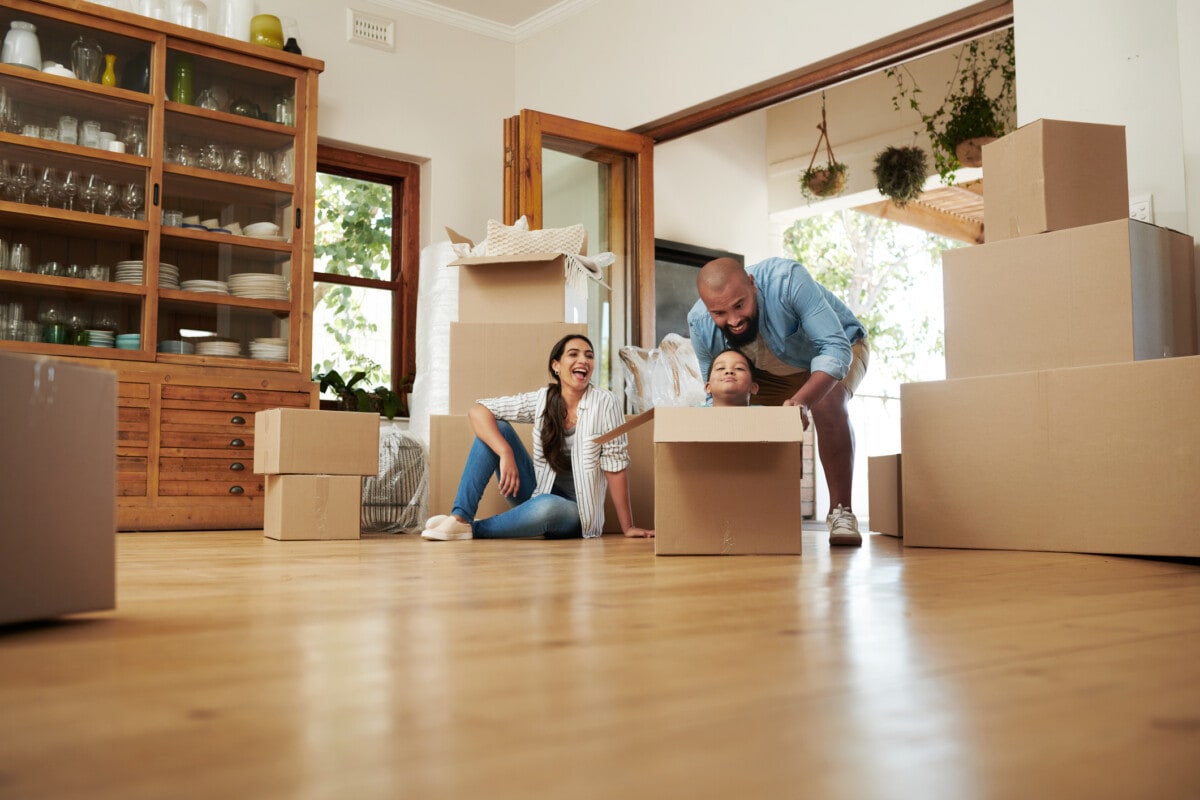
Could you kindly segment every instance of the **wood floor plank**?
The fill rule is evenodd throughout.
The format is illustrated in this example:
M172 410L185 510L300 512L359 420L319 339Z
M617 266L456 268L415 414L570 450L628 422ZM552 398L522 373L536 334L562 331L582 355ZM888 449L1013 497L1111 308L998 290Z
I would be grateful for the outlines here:
M0 798L438 798L1081 797L1200 797L1200 566L1193 562L1044 553L908 549L889 537L872 536L861 550L830 549L819 533L805 532L802 557L655 558L652 543L609 536L600 541L430 542L404 535L331 542L277 542L254 531L119 535L117 611L0 630Z

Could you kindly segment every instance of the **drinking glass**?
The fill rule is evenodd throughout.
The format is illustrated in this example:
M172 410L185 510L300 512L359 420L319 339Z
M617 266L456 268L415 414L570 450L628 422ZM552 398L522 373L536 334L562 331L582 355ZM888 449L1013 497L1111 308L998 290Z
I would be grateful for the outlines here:
M252 176L261 180L269 180L273 178L274 172L274 165L272 157L269 152L263 150L259 150L254 152L251 171Z
M249 155L246 150L239 148L233 148L229 153L226 166L228 171L234 175L243 176L249 175L251 170L251 164Z
M100 194L99 201L103 205L105 215L112 216L112 209L120 204L121 193L121 189L114 183L105 182Z
M48 207L54 194L57 183L57 176L55 170L51 167L45 167L41 172L36 182L31 188L31 192L34 200L40 205L44 207Z
M11 247L9 259L9 268L14 271L28 273L31 269L31 253L29 245L18 242L14 242Z
M0 160L0 196L1 198L9 186L11 181L11 175L8 159Z
M276 156L275 165L275 179L280 182L289 183L293 180L294 166L293 154L291 150L283 150Z
M97 200L99 200L105 185L105 181L99 176L95 174L90 174L85 180L79 190L79 196L82 201L87 204L87 209L89 213L95 213L95 208Z
M144 188L141 184L135 183L129 183L124 188L121 195L121 206L128 214L130 218L137 218L137 213L143 205L145 195Z
M56 193L62 203L62 207L67 210L74 210L75 199L79 194L80 189L79 182L79 178L77 172L73 170L68 170L63 173L61 182L57 186Z
M199 162L199 166L206 169L214 171L223 171L226 161L224 152L220 146L214 143L211 143L204 146L201 150Z
M15 190L17 201L22 203L26 203L26 196L29 190L36 181L36 168L32 163L26 162L20 162L11 177L11 183Z

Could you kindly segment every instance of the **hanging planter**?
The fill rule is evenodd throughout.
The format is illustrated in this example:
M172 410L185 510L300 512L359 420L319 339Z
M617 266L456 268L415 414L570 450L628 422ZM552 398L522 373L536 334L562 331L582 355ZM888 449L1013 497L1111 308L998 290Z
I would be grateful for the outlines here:
M802 192L810 201L834 196L842 192L846 185L848 170L846 165L837 161L833 153L827 131L827 125L824 93L822 93L821 121L817 127L820 133L810 164L800 177ZM824 142L827 160L825 164L816 167L816 159L821 149Z
M919 147L887 147L876 156L874 171L878 192L891 199L896 206L903 207L910 201L915 199L922 193L927 174L927 159L925 151Z

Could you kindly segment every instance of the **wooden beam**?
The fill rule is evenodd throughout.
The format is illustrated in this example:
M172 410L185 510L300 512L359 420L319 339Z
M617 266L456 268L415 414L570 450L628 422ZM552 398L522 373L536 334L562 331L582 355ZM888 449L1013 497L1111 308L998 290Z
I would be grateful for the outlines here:
M984 240L983 224L978 221L943 212L918 201L912 201L902 208L897 206L889 200L856 207L854 210L917 228L938 235L973 244L982 244Z

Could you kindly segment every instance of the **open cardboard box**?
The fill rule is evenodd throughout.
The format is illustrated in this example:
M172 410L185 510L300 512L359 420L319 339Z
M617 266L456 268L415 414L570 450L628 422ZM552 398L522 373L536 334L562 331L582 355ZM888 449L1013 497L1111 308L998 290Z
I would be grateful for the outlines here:
M798 407L751 407L741 408L662 407L650 410L596 440L599 444L650 422L654 422L656 555L800 554L802 521L800 492L803 425Z
M586 283L567 280L566 255L550 252L513 255L461 257L447 265L460 267L458 293L459 300L458 319L463 322L484 323L510 323L553 322L582 323L587 319L588 288ZM447 228L451 242L473 246L471 240ZM586 252L586 239L581 254Z

